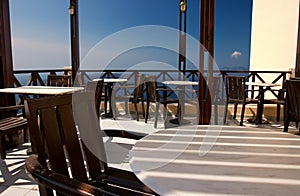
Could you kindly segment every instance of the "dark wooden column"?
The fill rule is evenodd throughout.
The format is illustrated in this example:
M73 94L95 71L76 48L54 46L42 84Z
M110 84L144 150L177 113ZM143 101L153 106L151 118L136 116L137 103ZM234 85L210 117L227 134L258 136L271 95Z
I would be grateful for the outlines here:
M12 52L11 43L11 38L10 21L9 4L9 0L1 0L0 3L0 88L10 87L14 87L13 68ZM14 105L15 101L13 95L5 94L0 94L0 103L2 106L5 105Z
M70 5L69 10L70 16L70 20L71 46L71 59L72 71L72 75L73 83L80 65L79 48L79 25L78 6L78 0L70 0Z
M212 104L211 97L209 90L209 87L212 83L213 70L214 42L214 22L215 4L215 0L200 0L200 39L201 47L200 45L199 64L199 84L198 93L199 109L200 113L199 118L199 124L205 125L210 123L211 113L211 108ZM205 80L204 75L204 55L207 59L207 52L210 55L209 60L209 64L207 72L207 80Z
M186 72L186 30L187 12L187 4L186 0L180 0L179 13L179 58L178 65L179 71L183 73L185 76ZM182 74L180 73L179 73L180 75Z
M297 43L296 58L295 72L295 76L298 77L300 77L300 64L299 66L300 60L300 3L299 5L299 14L298 18L299 16L298 23L298 32Z

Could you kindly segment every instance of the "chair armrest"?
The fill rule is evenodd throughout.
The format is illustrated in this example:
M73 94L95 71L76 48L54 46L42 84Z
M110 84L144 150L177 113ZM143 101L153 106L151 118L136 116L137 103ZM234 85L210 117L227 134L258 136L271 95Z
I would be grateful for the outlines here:
M30 157L25 160L25 168L29 176L30 176L40 184L64 194L71 195L116 195L114 194L109 192L82 182L76 180L60 174L46 168L39 163L37 155L31 155Z
M22 109L24 109L24 105L17 105L13 106L8 106L0 107L0 111L16 111Z

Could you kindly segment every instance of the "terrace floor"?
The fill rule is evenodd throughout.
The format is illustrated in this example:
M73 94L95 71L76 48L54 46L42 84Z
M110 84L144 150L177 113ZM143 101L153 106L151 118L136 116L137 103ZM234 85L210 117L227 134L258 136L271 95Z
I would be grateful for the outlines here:
M24 169L24 161L27 156L26 152L31 143L25 143L15 148L8 150L7 157L4 161L0 159L1 168L0 173L0 195L24 195L28 196L35 195L39 195L38 188L37 184L28 177ZM142 118L139 122L134 120L130 120L121 117L117 120L105 119L101 120L101 127L118 128L125 128L128 130L139 130L143 132L148 133L155 131L153 127L153 118L146 124L144 123ZM275 129L279 131L283 131L283 124L281 121L280 123L272 122L270 124L260 125L255 125L245 122L244 126L249 126L266 129L270 128L274 130ZM234 120L233 121L229 115L227 125L238 125L238 122ZM297 134L298 130L293 126L288 130L292 134ZM128 169L128 164L115 165L124 169ZM162 128L162 124L160 123L158 128Z

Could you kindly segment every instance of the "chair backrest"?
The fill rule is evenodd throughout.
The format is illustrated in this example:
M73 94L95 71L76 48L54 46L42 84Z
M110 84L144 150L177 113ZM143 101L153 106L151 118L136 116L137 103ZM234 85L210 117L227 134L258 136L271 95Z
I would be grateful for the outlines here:
M71 87L72 85L72 76L70 75L58 75L50 74L49 76L48 74L47 81L47 86L54 86Z
M289 115L292 119L296 119L300 120L300 80L287 80L286 83L286 100L287 108L286 106L287 111L287 115Z
M147 101L151 102L155 102L158 101L159 97L157 89L157 85L156 76L152 75L147 75L149 76L145 76L146 91L147 97Z
M96 81L88 81L86 87L86 91L92 93L96 94L95 95L95 105L97 116L100 116L100 108L102 96L102 91L104 80L102 79L100 79Z
M143 97L144 89L145 76L146 75L142 74L137 73L136 75L135 73L135 84L136 88L135 86L134 91L133 93L135 98L138 99Z
M243 101L246 100L246 77L242 76L227 76L226 79L226 93L227 99L228 101L233 100L239 100Z
M100 127L98 119L96 115L94 100L94 94L86 92L70 95L71 94L66 95L46 97L35 99L31 99L25 100L26 115L28 120L31 141L33 153L37 154L40 163L44 166L49 168L54 171L66 176L70 176L68 169L69 165L72 178L84 182L88 181L86 166L87 166L90 179L94 179L106 170L105 152L102 139L100 135ZM87 132L87 134L93 134L93 138L98 141L95 146L97 153L102 152L103 162L100 161L91 149L88 149L82 141L85 136L84 132L80 132L80 140L79 138L74 119L76 119L79 130L84 128Z

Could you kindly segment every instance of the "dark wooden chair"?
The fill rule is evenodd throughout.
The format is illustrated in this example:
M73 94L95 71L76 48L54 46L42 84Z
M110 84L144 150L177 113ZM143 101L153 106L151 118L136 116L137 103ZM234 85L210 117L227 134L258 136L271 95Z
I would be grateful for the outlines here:
M95 95L95 105L97 116L100 117L100 107L102 98L103 86L104 80L102 79L100 79L96 81L88 81L86 87L86 92L94 93Z
M178 97L171 97L172 93L173 95L174 93L173 89L167 89L165 85L161 84L160 86L156 80L156 76L146 76L145 80L146 88L146 97L147 95L146 102L146 111L145 122L146 124L149 117L149 113L150 103L154 102L155 104L156 102L155 116L154 127L157 128L158 119L160 104L163 104L165 110L164 111L163 116L165 120L165 118L167 114L167 105L170 104L176 103L178 105L177 108L178 108L177 113L178 115L180 108L178 107L180 106Z
M58 75L50 74L49 76L48 74L47 81L47 86L56 86L67 87L71 87L72 85L72 76L70 75Z
M1 158L4 159L6 158L6 148L8 144L9 146L9 142L12 143L12 135L18 132L23 130L24 143L25 142L27 141L26 130L28 125L27 120L27 119L23 117L25 116L24 111L24 106L22 105L15 105L13 106L1 106L0 109L0 150ZM21 109L23 113L18 113Z
M129 108L128 103L131 102L134 104L135 118L138 122L139 120L139 115L138 104L141 103L142 107L142 113L143 117L145 117L144 96L143 97L144 89L144 77L146 77L142 74L137 73L136 75L135 73L135 82L134 84L118 86L114 86L112 98L113 110L113 118L116 119L117 111L116 101L124 101L125 103L125 109L128 114L129 112ZM124 92L123 94L119 95L121 90L125 91Z
M288 132L288 128L291 121L296 122L297 127L300 120L300 80L287 80L286 83L286 104L285 108L284 125L284 132Z
M224 119L224 123L226 123L226 119L228 110L228 104L233 102L234 106L234 114L233 119L236 119L237 108L238 104L242 104L242 109L241 113L240 126L244 125L243 124L244 115L245 111L245 106L248 104L254 103L258 104L258 99L254 98L248 98L252 96L248 96L248 92L252 93L254 91L250 90L246 90L246 77L242 76L227 76L226 79L226 101Z
M95 93L84 92L71 95L66 95L40 98L38 99L29 99L25 101L26 114L29 119L28 120L33 151L34 155L31 155L26 161L25 167L28 172L39 184L40 195L53 195L53 189L60 195L60 193L70 195L151 195L156 194L138 180L135 175L131 172L109 167L106 161L106 154L102 138L104 134L100 129L100 125L95 106ZM86 139L87 135L94 139L95 143L87 143ZM90 150L92 146L96 151Z
M265 104L276 104L276 121L279 122L280 120L281 107L282 105L284 108L285 105L286 89L284 88L276 90L273 91L278 93L276 95L277 98L273 99L266 99L264 103Z

